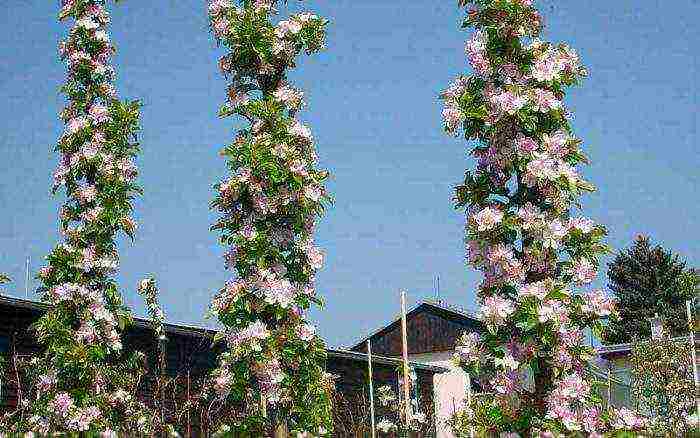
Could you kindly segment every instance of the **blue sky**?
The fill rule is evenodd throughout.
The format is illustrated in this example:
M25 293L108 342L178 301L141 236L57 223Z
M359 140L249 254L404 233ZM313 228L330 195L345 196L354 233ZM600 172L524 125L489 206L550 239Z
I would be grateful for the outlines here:
M410 303L435 296L435 277L439 275L443 301L473 309L478 275L464 266L463 216L451 207L451 192L468 165L464 143L441 133L439 91L467 67L463 47L467 34L460 30L456 0L312 0L300 6L332 19L327 52L302 60L293 80L307 92L308 108L301 116L314 130L322 163L334 175L329 187L337 201L319 226L318 242L327 252L326 266L318 277L319 292L326 297L326 308L311 315L330 345L345 345L392 318L398 311L398 290L407 289ZM700 265L697 239L700 210L698 202L698 53L700 6L697 0L591 1L537 1L546 18L546 39L569 42L581 55L591 74L584 86L573 91L566 102L575 114L574 125L594 163L583 173L601 189L585 200L586 214L610 227L609 244L621 249L641 232L685 256L692 265ZM226 172L217 150L233 137L234 121L217 119L216 110L224 100L226 83L215 67L220 54L207 31L204 0L130 0L113 8L113 38L120 49L116 58L120 95L143 100L141 178L146 193L136 206L136 218L142 224L135 243L122 242L120 279L127 302L141 315L144 307L134 288L138 280L153 273L160 283L164 306L172 322L207 324L202 318L212 294L227 277L221 258L223 252L209 226L215 218L208 208L213 184ZM15 280L6 292L23 297L25 257L31 256L34 271L57 240L57 211L61 199L50 197L50 176L57 160L52 148L62 128L57 115L64 102L57 90L66 73L56 54L57 41L66 28L56 21L57 2L7 0L0 22L0 158L0 272L8 272Z

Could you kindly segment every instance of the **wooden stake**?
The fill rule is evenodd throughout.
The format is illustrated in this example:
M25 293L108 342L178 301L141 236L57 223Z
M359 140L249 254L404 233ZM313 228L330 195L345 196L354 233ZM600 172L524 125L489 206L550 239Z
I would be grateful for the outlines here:
M467 380L467 408L470 412L472 408L472 394L471 381L471 377L469 373L468 372L466 376ZM475 433L473 423L472 425L470 420L469 434L470 438L474 438L475 437ZM475 415L471 415L471 420L473 420L474 416Z
M375 438L375 411L374 402L373 381L372 358L371 340L368 339L367 342L368 362L369 388L370 410L371 418L371 438Z
M406 311L406 292L401 290L401 320L402 332L403 366L404 388L405 412L406 422L407 428L410 424L412 418L411 413L410 384L408 358L407 332Z
M286 423L282 422L277 427L275 431L275 438L288 438L288 434L286 426Z

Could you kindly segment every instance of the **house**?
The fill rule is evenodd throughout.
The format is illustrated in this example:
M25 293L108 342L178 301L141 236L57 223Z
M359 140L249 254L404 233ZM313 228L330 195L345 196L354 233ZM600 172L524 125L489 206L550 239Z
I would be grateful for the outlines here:
M447 368L449 372L434 374L435 406L438 423L437 438L452 438L453 434L446 422L452 415L464 405L467 382L467 374L452 362L456 342L464 332L481 332L486 328L476 315L462 309L446 305L441 302L423 301L406 313L408 355L410 362ZM369 334L349 348L353 351L366 353L368 339L371 343L372 353L389 357L402 357L402 345L401 321L399 316L386 325Z
M618 407L622 406L631 407L635 406L635 401L632 390L633 371L631 362L633 347L633 343L623 343L619 344L614 344L604 345L596 349L604 369L608 374L610 390L609 396L613 405ZM684 344L690 349L690 341L689 336L672 338L673 342ZM700 353L700 337L696 331L694 340L696 351ZM696 358L697 365L700 370L700 358Z
M0 355L7 359L4 369L0 369L0 415L17 407L19 397L17 379L13 366L14 359L26 358L40 352L30 326L39 319L46 309L46 305L42 303L0 295ZM216 330L177 324L165 324L166 340L166 375L176 380L178 386L169 390L173 399L188 397L197 391L196 382L211 371L216 365L217 348L212 349L212 343ZM326 371L335 376L336 401L350 402L363 415L370 411L367 400L368 386L368 356L362 352L337 349L327 349ZM133 325L122 335L125 351L143 351L148 359L147 368L148 375L139 391L139 398L147 402L153 399L152 385L155 380L153 374L157 360L157 345L152 332L150 320L136 318ZM402 362L398 358L374 354L373 359L373 380L375 387L386 385L398 391L398 370ZM446 368L423 362L417 362L410 365L415 369L422 398L433 404L435 376L446 371ZM184 437L206 436L206 432L202 432L196 415L180 415ZM335 410L336 423L345 421L345 413ZM333 435L342 438L349 435L342 431ZM342 404L338 403L333 407L337 408Z

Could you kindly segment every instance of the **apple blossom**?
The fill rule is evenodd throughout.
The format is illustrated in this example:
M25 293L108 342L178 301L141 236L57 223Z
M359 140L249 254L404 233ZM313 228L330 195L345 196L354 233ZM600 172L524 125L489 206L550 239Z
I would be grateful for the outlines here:
M311 129L295 118L303 103L303 92L289 84L288 74L300 52L313 53L323 48L327 21L311 13L293 14L276 24L271 19L277 4L275 0L242 1L214 0L209 3L208 12L213 36L231 52L222 57L218 67L230 79L227 104L219 111L222 117L240 115L251 124L221 151L233 173L219 184L214 206L221 215L214 228L221 232L221 241L231 246L224 256L225 267L236 273L212 299L211 313L219 318L224 327L222 338L227 343L212 377L212 387L215 399L246 407L229 418L222 418L222 429L263 435L275 416L285 416L292 433L307 435L328 434L330 429L329 399L323 384L323 344L306 318L307 311L318 301L314 288L315 274L323 265L324 253L312 242L315 223L329 197L324 186L328 173L316 167L317 158Z
M601 328L600 318L615 316L614 303L600 292L587 296L569 289L571 283L586 285L595 278L600 255L608 249L602 242L605 230L588 219L571 217L582 193L594 189L580 177L579 166L586 163L563 102L566 89L579 83L587 74L574 50L563 44L555 45L537 39L542 30L542 19L530 0L461 0L459 5L471 8L464 24L475 29L465 48L474 75L458 77L441 96L444 102L443 119L447 134L461 133L472 147L471 154L477 161L476 168L467 172L463 184L456 188L456 205L468 211L467 242L467 262L484 275L478 291L481 307L479 315L488 329L481 340L464 335L457 341L455 357L467 371L473 372L486 391L493 391L497 397L483 402L495 431L510 436L555 436L583 431L591 435L609 430L615 415L597 406L583 373L592 350L583 341L582 331L588 327Z

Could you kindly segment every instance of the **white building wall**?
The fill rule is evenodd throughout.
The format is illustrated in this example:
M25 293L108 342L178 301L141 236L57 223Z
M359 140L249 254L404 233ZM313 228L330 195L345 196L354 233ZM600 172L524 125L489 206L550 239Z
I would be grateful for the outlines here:
M410 355L408 360L420 363L442 367L449 370L449 372L434 375L434 394L437 428L437 438L455 438L447 422L455 412L463 408L466 397L466 391L467 379L466 374L463 370L452 363L453 351Z

